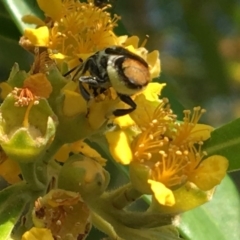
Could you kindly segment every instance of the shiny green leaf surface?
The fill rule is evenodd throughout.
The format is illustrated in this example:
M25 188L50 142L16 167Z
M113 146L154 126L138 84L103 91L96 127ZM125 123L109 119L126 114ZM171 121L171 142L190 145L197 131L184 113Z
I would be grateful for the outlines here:
M215 240L236 240L240 239L239 223L240 221L240 197L236 187L229 177L225 177L225 178L222 182L218 187L212 200L202 206L185 213L181 217L180 225L179 229L184 239L189 240L204 240L208 239Z
M229 160L229 167L228 171L232 171L240 169L240 119L237 119L219 128L212 132L211 137L208 141L204 143L203 149L209 154L207 155L214 155L216 154L224 156Z

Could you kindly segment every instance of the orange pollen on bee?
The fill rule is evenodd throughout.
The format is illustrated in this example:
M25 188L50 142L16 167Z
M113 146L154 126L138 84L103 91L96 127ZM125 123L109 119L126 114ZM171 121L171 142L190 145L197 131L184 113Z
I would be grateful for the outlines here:
M140 62L133 59L128 58L124 60L124 61L122 64L122 68L125 76L129 79L131 83L137 86L146 86L151 80L149 69L149 68Z

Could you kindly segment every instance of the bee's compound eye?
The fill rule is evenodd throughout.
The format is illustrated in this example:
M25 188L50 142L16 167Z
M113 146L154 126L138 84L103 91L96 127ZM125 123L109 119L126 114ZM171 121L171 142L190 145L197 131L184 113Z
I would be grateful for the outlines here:
M128 78L131 83L136 85L137 86L145 86L149 83L151 79L149 69L140 62L139 61L128 58L124 60L122 64L122 68L124 75Z

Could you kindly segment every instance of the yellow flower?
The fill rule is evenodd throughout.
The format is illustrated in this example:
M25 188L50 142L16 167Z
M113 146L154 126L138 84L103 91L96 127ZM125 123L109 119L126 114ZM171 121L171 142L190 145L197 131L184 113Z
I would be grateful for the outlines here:
M115 15L112 19L110 15L106 10L110 7L98 8L90 2L88 3L72 0L65 1L59 0L55 0L50 6L48 0L38 0L39 7L44 11L46 16L47 16L45 26L41 25L38 29L25 29L24 36L30 41L33 46L46 46L52 54L52 58L58 58L58 56L65 56L71 59L76 59L76 63L80 57L84 61L89 55L93 54L97 51L112 45L117 45L117 38L113 32L113 28L115 27L119 17ZM30 16L23 18L25 22L30 22ZM37 21L34 17L33 22L41 23L41 21Z
M129 126L119 123L119 129L105 134L108 141L111 153L117 162L124 164L130 164L130 175L132 183L137 190L146 194L152 193L157 201L161 204L172 206L175 202L173 189L176 190L188 182L193 182L201 191L207 191L212 189L221 182L226 173L228 165L227 159L221 156L213 156L206 158L206 153L201 150L202 142L208 139L213 128L209 126L197 123L204 111L200 107L194 108L193 114L189 111L184 111L185 116L182 122L177 121L176 116L167 104L167 99L151 101L141 94L137 97L142 100L140 110L130 114L135 123ZM121 154L124 150L128 154ZM121 122L121 118L117 120Z
M28 231L23 234L22 239L23 240L54 240L54 239L50 230L46 228L38 228L34 227L32 228Z

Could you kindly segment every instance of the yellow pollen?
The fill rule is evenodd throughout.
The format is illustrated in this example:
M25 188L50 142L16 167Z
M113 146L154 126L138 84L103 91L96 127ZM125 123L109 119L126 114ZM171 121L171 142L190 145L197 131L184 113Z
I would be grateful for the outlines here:
M152 122L153 124L157 124L158 122L158 120L157 119L153 119Z
M139 152L135 152L134 155L136 157L140 156L139 155Z
M152 154L151 153L147 153L148 160L150 160L152 156Z
M175 152L177 155L182 155L182 152L179 150Z
M163 140L165 141L163 142L167 142L165 143L169 142L169 138L165 136Z
M165 151L161 150L160 149L159 154L160 154L165 157L167 157L167 153L166 155Z
M186 150L184 151L183 152L184 155L188 155L189 152Z

